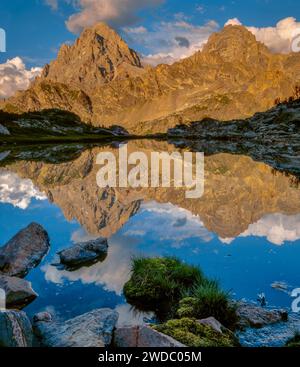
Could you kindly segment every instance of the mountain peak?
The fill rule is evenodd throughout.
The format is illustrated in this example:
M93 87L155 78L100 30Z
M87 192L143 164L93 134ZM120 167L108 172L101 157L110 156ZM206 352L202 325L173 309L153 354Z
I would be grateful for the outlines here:
M124 40L117 34L117 32L104 23L99 23L91 27L85 29L73 45L62 45L59 51L57 59L45 67L42 75L42 79L65 84L81 89L88 93L94 90L95 88L105 84L119 77L119 79L138 74L144 71L138 54L128 46Z
M262 54L270 54L270 52L266 46L256 40L256 38L246 27L239 25L228 25L223 28L220 32L212 34L203 49L204 53L214 54L218 54L225 61L231 62L238 61L244 62L245 60L249 60L249 58L258 57Z
M116 31L105 23L104 22L100 22L91 27L85 28L79 37L78 40L86 40L92 38L96 36L99 36L107 41L113 41L121 42L125 43Z

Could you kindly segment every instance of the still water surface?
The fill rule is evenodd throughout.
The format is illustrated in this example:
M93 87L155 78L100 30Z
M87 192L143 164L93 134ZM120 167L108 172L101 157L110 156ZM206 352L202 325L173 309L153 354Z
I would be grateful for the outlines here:
M39 297L25 309L30 315L43 310L49 310L59 318L66 319L86 312L95 308L109 307L119 310L121 323L142 321L145 315L136 314L126 302L122 294L123 285L129 279L131 258L136 255L153 256L173 255L191 264L198 264L208 276L218 279L223 287L237 299L256 300L258 294L264 291L269 305L290 308L292 300L289 293L293 288L300 287L299 261L300 257L300 189L293 177L277 171L263 163L253 161L250 157L220 153L205 157L205 193L201 199L185 199L184 193L177 189L101 189L97 187L96 178L97 171L96 156L100 151L116 151L116 146L88 148L73 159L59 164L28 160L12 160L0 167L0 244L3 244L19 231L33 221L41 224L48 231L51 242L50 251L39 266L27 275ZM107 236L109 244L108 256L104 261L72 272L58 269L51 264L57 262L57 252L77 242L99 237ZM163 142L128 142L129 151L141 150L147 153L152 149L159 151L173 151L175 147ZM287 286L284 291L272 288L273 282L282 282Z

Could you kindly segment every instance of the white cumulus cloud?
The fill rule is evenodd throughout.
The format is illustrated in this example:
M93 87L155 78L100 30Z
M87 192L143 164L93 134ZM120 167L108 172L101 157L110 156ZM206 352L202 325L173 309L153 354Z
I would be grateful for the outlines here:
M250 225L247 231L243 233L240 237L256 236L261 237L266 237L268 241L276 245L281 245L287 241L294 242L300 239L300 214L292 216L285 215L281 214L274 214L272 215L268 215L264 217L256 223Z
M265 216L255 223L249 225L248 229L237 237L248 237L252 236L259 237L264 237L271 243L278 246L282 245L286 242L294 242L300 240L300 214L294 215L286 215L278 213L274 214L270 214ZM222 238L221 241L226 244L231 244L235 238Z
M11 204L15 207L22 209L26 209L29 205L32 198L39 200L44 200L47 198L45 194L42 193L35 187L30 179L22 179L15 173L10 172L5 170L0 170L0 203L6 203Z
M115 27L119 27L131 25L139 20L138 13L141 10L148 7L156 6L162 4L165 0L73 0L73 2L79 9L79 11L69 17L66 23L68 29L74 33L78 33L86 27L92 26L98 22L106 22Z
M31 82L41 73L42 69L38 67L34 67L29 70L27 70L24 63L20 57L16 57L8 60L6 62L0 65L0 98L7 98L13 95L16 91L20 90L24 90L28 88Z
M272 52L281 53L288 53L292 51L291 46L292 40L298 35L300 35L300 22L297 22L296 18L292 17L288 17L281 20L273 27L259 27L247 26L247 29L255 35L257 40L265 44ZM224 25L241 25L242 23L236 18L230 20Z

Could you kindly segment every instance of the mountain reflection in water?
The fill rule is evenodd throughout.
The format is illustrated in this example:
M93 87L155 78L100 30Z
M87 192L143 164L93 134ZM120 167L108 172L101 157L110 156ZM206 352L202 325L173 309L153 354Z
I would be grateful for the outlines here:
M9 151L0 170L0 243L4 243L18 231L32 221L42 224L50 234L51 250L39 267L30 272L28 277L39 296L26 310L31 314L48 308L60 317L68 318L98 307L118 308L121 313L121 322L138 318L141 323L144 315L135 314L125 302L122 292L123 286L130 276L130 262L133 255L174 255L190 263L201 265L205 273L220 280L223 287L232 291L236 298L256 299L257 293L264 292L271 305L289 307L292 300L287 292L281 292L270 287L273 282L286 282L291 289L300 286L300 277L297 260L300 254L300 190L297 178L275 170L266 164L253 161L250 157L225 153L205 156L205 193L200 199L185 199L185 190L174 188L146 188L138 189L112 188L102 189L97 186L96 177L99 167L96 163L97 154L104 151L117 152L117 145L83 148L73 146L72 151L79 149L72 159L62 159L57 148L58 164L53 157L45 163L46 153L30 161L26 159L30 154L26 152L9 161ZM109 251L105 261L71 272L60 270L50 264L57 262L56 253L74 242L86 240L100 236L109 237ZM153 151L183 151L165 142L143 140L128 142L128 152L141 151L149 155Z

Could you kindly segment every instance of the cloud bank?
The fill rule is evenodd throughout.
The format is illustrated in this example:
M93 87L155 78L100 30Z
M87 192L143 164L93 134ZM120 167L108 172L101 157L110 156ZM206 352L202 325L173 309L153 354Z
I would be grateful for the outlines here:
M0 99L7 98L13 95L16 91L20 90L24 90L28 88L30 84L37 76L41 74L43 68L35 67L27 70L24 63L20 57L16 57L5 62L7 63L0 64Z

